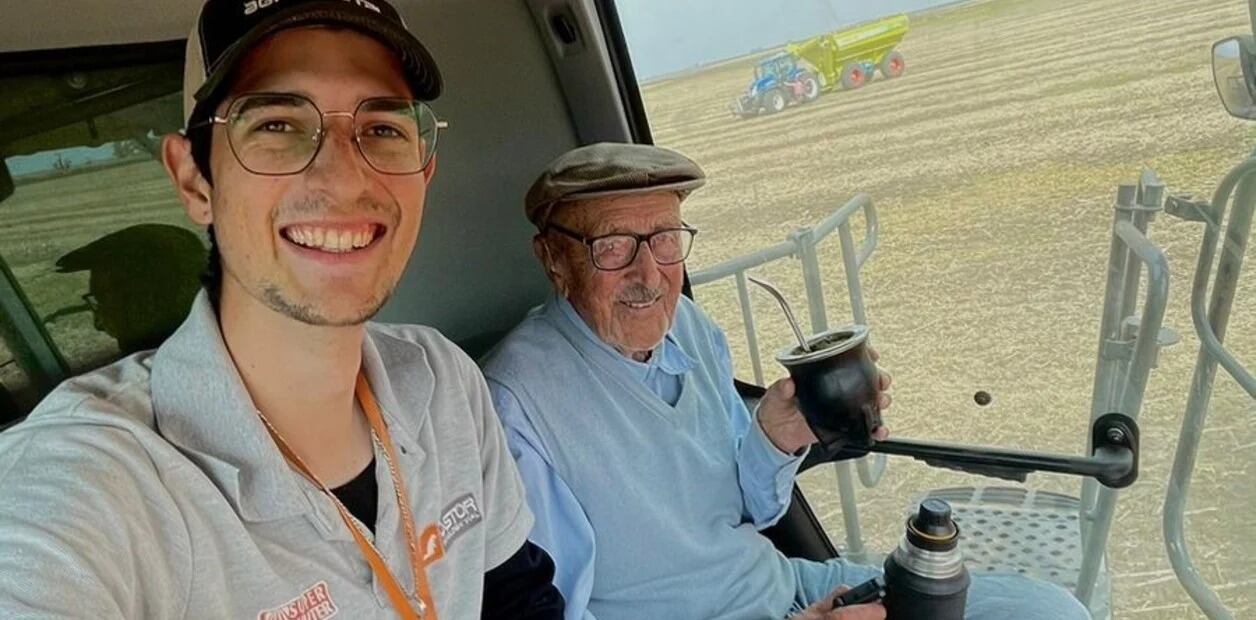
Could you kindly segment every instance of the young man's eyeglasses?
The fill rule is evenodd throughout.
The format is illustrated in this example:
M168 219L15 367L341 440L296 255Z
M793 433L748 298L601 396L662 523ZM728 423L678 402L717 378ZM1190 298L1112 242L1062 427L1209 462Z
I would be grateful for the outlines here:
M648 244L655 262L660 265L670 265L682 262L688 257L698 230L690 227L667 228L643 235L627 233L615 233L593 237L586 237L574 231L555 224L548 224L545 229L555 231L587 245L594 268L604 271L614 271L624 269L633 263L643 242Z
M363 157L372 168L383 174L398 175L414 174L426 168L435 152L438 129L447 128L447 123L438 120L430 107L423 102L402 98L374 98L361 101L354 111L321 111L309 98L289 93L256 93L242 95L233 100L223 117L215 116L189 127L188 131L218 123L225 127L232 152L243 167L254 174L272 176L290 175L302 172L314 161L324 141L327 117L340 116L350 118L353 129L353 140Z

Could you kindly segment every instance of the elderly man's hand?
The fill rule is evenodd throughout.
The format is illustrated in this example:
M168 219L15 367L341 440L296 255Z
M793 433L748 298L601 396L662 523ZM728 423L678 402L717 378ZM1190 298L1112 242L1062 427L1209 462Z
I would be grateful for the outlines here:
M886 618L886 610L880 602L848 606L836 609L832 608L834 597L850 589L845 586L841 586L824 599L810 606L804 610L790 617L789 620L881 620Z
M769 388L757 407L757 419L765 434L777 449L787 454L795 454L804 447L814 444L817 440L798 407L793 380L786 378L774 382ZM878 406L883 412L890 406L892 399L888 391L893 381L889 373L878 367ZM887 439L889 435L887 427L882 426L874 430L873 437L879 441ZM879 354L873 349L869 348L869 353L874 361L879 360Z

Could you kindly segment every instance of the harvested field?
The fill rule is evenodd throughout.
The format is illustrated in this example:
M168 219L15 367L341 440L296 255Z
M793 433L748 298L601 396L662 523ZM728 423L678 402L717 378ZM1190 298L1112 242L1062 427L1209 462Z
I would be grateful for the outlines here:
M902 47L908 74L894 82L877 79L859 91L834 93L774 116L738 121L726 109L752 73L748 58L642 87L656 143L682 150L705 166L711 182L686 202L686 219L702 230L689 269L701 269L778 242L796 228L814 224L861 191L870 194L880 219L880 245L861 273L870 326L883 363L896 377L888 422L894 435L1077 453L1084 449L1116 185L1135 182L1143 166L1155 169L1173 192L1209 196L1220 178L1253 148L1251 125L1227 116L1217 99L1208 59L1213 40L1250 31L1245 4L1234 0L993 0L918 15ZM1167 563L1160 516L1198 345L1189 319L1189 293L1201 236L1200 225L1160 214L1149 234L1169 255L1172 277L1167 325L1182 333L1182 343L1162 351L1142 410L1142 476L1121 497L1109 546L1116 618L1201 618ZM1200 570L1238 617L1256 617L1256 523L1247 517L1256 511L1256 405L1225 373L1219 378L1191 494L1187 537ZM875 552L887 551L901 534L901 516L912 496L932 488L988 483L1003 485L894 458L879 487L859 490L864 542ZM695 296L728 332L741 377L753 377L734 285L728 279L699 288ZM1240 359L1256 359L1255 277L1250 269L1242 279L1227 342ZM845 539L833 470L824 466L802 476L805 491L836 543ZM768 378L784 374L769 356L793 337L769 298L751 291ZM822 248L830 324L850 321L836 234ZM780 285L806 314L799 262L787 259L753 271ZM1077 479L1041 474L1030 477L1029 487L1077 494ZM977 389L993 393L994 403L982 409L972 402Z

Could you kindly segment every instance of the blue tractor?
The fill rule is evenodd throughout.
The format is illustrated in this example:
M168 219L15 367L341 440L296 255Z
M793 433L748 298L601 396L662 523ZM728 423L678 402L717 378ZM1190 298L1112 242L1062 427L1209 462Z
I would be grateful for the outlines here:
M801 66L797 57L787 52L783 52L761 60L755 68L754 78L745 91L731 106L732 112L741 118L780 112L789 104L809 102L817 98L821 91L821 82L813 72Z

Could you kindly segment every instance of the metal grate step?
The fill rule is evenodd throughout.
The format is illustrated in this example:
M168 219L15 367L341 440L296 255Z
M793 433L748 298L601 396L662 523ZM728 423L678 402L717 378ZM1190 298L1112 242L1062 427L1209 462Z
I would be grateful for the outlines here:
M947 501L952 507L955 520L960 525L965 563L971 573L992 572L1015 572L1057 584L1071 591L1075 591L1082 561L1079 499L1062 494L1012 487L957 487L933 490L919 497L909 506L907 514L911 514L923 499L935 498ZM1110 617L1111 582L1105 561L1101 566L1098 582L1091 606L1092 617L1101 619Z

